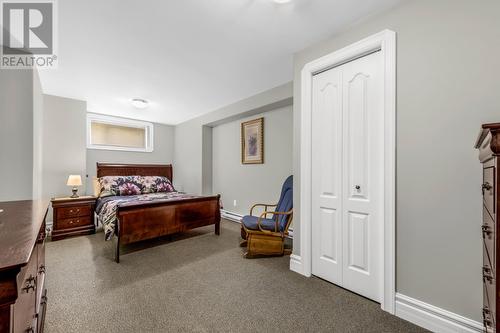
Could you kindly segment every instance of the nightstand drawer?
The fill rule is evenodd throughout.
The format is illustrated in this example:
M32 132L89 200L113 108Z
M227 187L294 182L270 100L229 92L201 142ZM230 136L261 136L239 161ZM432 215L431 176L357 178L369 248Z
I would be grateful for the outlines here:
M93 224L92 220L90 216L85 216L87 217L77 217L66 219L61 219L56 222L56 227L58 230L63 229L76 228L74 227L87 226Z
M92 210L90 206L86 205L84 206L77 206L62 208L62 207L57 209L57 219L64 219L78 217L85 216L89 216L92 214Z

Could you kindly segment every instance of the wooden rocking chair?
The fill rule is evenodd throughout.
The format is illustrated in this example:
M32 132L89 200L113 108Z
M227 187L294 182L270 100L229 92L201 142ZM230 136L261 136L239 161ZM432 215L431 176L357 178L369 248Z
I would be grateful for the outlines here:
M250 215L242 217L241 236L244 239L240 246L247 246L247 251L244 256L247 258L262 255L282 256L291 252L290 250L285 251L284 245L285 239L288 234L288 230L293 218L293 176L289 176L285 181L283 185L280 198L278 204L257 204L253 205L250 211ZM264 208L264 212L258 217L253 215L253 209L260 206ZM271 207L276 207L274 211L267 211ZM272 218L266 218L272 214Z

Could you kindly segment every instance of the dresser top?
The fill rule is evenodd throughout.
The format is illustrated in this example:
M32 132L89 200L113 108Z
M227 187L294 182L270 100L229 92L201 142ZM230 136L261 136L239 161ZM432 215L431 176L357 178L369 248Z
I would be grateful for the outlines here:
M22 201L0 202L0 216L0 271L22 266L28 263L33 249L37 240L41 226L48 210L49 200L36 200L34 201L28 200Z

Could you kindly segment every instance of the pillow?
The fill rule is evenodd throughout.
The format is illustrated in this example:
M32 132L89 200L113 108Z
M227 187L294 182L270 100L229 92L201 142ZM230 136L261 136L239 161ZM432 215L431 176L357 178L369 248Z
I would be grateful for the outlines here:
M113 196L120 196L137 195L142 193L144 187L143 180L141 176L107 176L99 178L100 190L100 197Z
M101 187L99 183L99 179L97 177L93 177L92 181L93 189L93 195L96 197L100 197Z
M175 190L169 179L165 177L161 176L143 176L142 179L144 187L143 188L142 193L147 194L147 193L168 192L174 192Z

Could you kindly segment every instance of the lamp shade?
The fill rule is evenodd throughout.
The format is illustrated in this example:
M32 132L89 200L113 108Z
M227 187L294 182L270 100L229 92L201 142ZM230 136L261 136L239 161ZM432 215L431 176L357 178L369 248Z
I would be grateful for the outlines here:
M81 176L79 175L71 175L68 177L67 186L81 186L82 184Z

